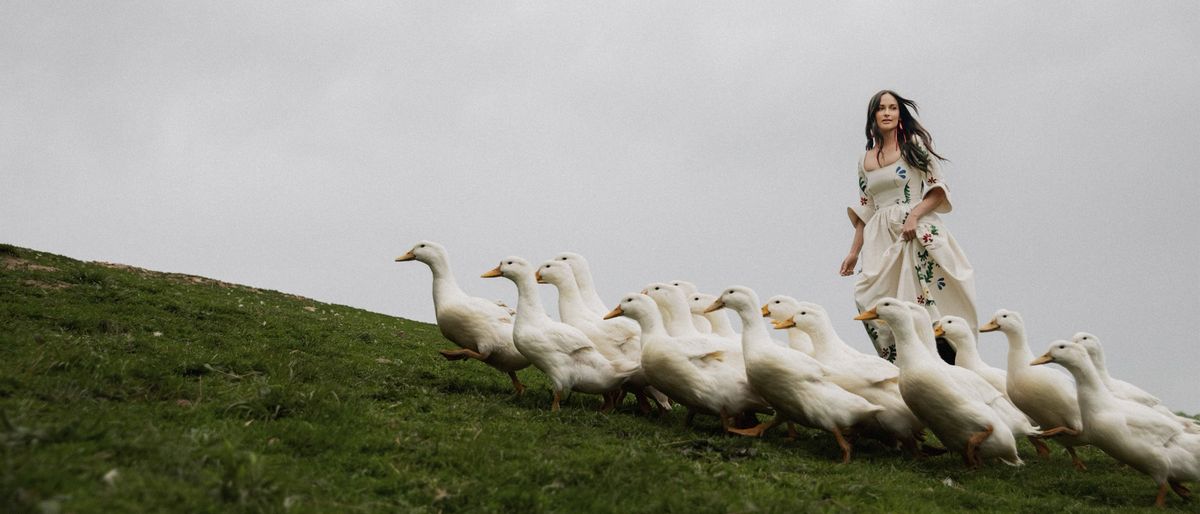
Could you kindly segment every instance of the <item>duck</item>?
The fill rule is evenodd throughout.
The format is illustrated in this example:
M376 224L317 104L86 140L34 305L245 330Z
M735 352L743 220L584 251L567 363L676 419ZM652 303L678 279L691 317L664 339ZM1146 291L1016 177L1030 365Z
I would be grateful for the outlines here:
M698 292L688 295L688 298L690 310L693 315L700 315L706 318L710 324L711 330L714 334L731 339L740 340L741 336L733 328L727 316L721 311L705 312L708 307L712 305L717 298L716 296Z
M713 327L707 318L702 314L692 314L692 320L696 330L702 333L713 333ZM692 282L681 280L673 280L668 283L679 288L683 291L685 298L698 292L697 286Z
M563 322L580 330L595 344L599 352L611 361L624 359L639 363L641 358L640 328L636 322L627 318L602 319L602 315L596 314L587 308L577 284L574 273L570 265L561 260L549 260L539 265L535 274L535 280L540 284L550 284L556 287L558 294L559 317ZM643 413L648 413L651 407L647 399L647 395L654 398L660 413L671 408L667 396L649 386L643 372L639 370L629 377L628 385L637 397L639 406Z
M1041 439L1042 435L1038 427L1034 425L1029 417L1022 412L999 390L982 377L971 370L948 363L938 357L936 364L944 369L950 377L963 391L992 408L1007 425L1015 437L1026 437L1041 458L1049 458L1050 450ZM911 313L914 325L914 330L931 355L938 355L936 343L937 331L932 324L929 310L923 306L913 302L905 302Z
M770 319L774 322L781 322L790 318L798 311L800 302L793 297L782 295L775 295L767 300L761 307L762 316ZM788 347L812 355L813 351L813 344L810 336L802 330L793 327L785 329L788 337Z
M1072 341L1084 347L1101 380L1117 398L1134 401L1152 408L1166 416L1175 420L1187 431L1200 434L1200 425L1196 420L1178 415L1165 406L1159 398L1128 382L1111 377L1107 369L1103 350L1099 338L1091 333L1079 332L1072 337Z
M818 304L807 302L782 302L777 304L769 302L771 316L781 316L791 311L789 318L773 323L776 329L797 329L807 334L813 345L812 356L829 370L828 380L841 387L884 409L876 415L876 424L870 427L882 440L896 442L913 455L919 455L918 444L924 437L924 425L904 401L899 388L899 368L890 362L875 355L869 355L859 352L848 345L838 336L825 309Z
M603 316L609 309L596 291L589 263L583 256L577 253L567 251L558 253L552 260L563 262L570 266L575 277L582 298L586 306L599 316Z
M771 421L748 429L731 429L736 433L751 436L759 436L765 431L786 420L831 433L842 451L842 463L850 463L852 446L845 436L846 431L875 420L875 415L885 409L829 381L830 370L808 354L775 344L760 317L759 300L754 290L743 286L732 286L727 289L705 310L711 313L726 308L732 309L741 320L743 328L741 339L746 372L751 387L775 409L777 414Z
M1083 424L1087 429L1088 441L1115 459L1151 477L1158 487L1155 506L1164 508L1168 487L1186 500L1190 497L1190 492L1181 482L1200 480L1200 434L1188 433L1177 423L1152 408L1136 401L1120 399L1107 387L1084 346L1063 340L1053 341L1046 353L1029 363L1034 366L1052 363L1061 365L1073 375L1077 385L1076 394Z
M526 389L515 373L531 364L516 348L513 339L513 328L515 313L493 301L468 295L458 286L450 265L447 252L444 246L432 241L422 240L413 245L410 250L395 259L396 262L416 261L426 264L432 272L433 300L437 327L445 338L459 346L458 350L439 350L440 355L451 361L470 359L482 362L508 376L516 393L523 394Z
M1000 392L1007 397L1006 372L1002 369L992 367L982 360L978 352L977 344L972 329L963 318L955 316L942 316L938 321L934 329L935 336L943 338L955 349L955 365L969 370L979 375Z
M1017 452L1015 438L1007 423L994 410L965 390L947 372L946 367L919 337L914 328L913 312L907 304L894 298L883 297L869 310L855 317L856 320L883 319L895 335L897 351L896 362L899 368L899 387L904 400L921 421L925 423L946 447L959 452L968 468L979 468L987 458L996 458L1009 465L1018 466L1023 464Z
M689 409L684 425L690 425L697 412L719 416L724 432L735 428L735 416L743 412L767 409L767 404L749 385L741 355L732 353L721 339L716 339L697 333L687 336L672 336L667 330L657 302L647 295L640 293L630 293L623 296L616 307L606 314L605 319L625 316L638 322L642 331L642 367L650 383L678 403ZM673 288L671 292L682 295L678 290Z
M1043 436L1054 436L1055 441L1063 446L1069 454L1076 469L1080 471L1086 470L1086 465L1078 456L1074 446L1086 445L1086 441L1074 384L1068 376L1054 370L1030 365L1033 358L1025 336L1025 324L1020 313L1007 309L999 309L989 321L978 329L983 333L999 331L1006 336L1009 347L1007 359L1006 390L1012 403L1043 429Z
M568 324L556 321L546 314L538 294L534 268L528 261L515 255L504 259L493 269L481 274L483 278L504 277L516 285L518 293L517 313L513 324L513 338L516 348L536 367L548 376L553 384L553 399L551 411L559 411L563 391L571 391L603 395L604 402L599 409L607 413L615 407L616 396L624 382L639 369L640 363L628 359L608 360L582 331Z

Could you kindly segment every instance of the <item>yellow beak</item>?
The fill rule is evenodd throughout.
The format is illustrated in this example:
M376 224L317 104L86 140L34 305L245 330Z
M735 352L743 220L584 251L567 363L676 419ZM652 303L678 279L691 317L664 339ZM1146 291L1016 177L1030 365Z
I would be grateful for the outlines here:
M709 313L721 309L725 307L724 301L718 299L703 311L705 313Z
M984 325L979 327L979 332L989 332L994 331L999 329L999 326L994 319L988 322L988 323Z
M764 304L761 308L761 313L763 317L766 317L770 316L770 311L768 307L768 304Z
M1030 362L1030 365L1039 365L1054 362L1054 358L1048 353L1041 356Z
M489 278L500 277L502 274L500 270L500 266L499 265L493 269L488 271L481 275L481 278Z
M772 323L775 329L780 330L795 327L794 317L789 319L780 321L776 321Z
M853 318L856 320L869 320L878 319L878 315L875 309L873 308L860 314Z
M623 311L620 306L618 306L604 316L603 319L608 320L623 315Z
M415 255L410 251L396 258L394 262L401 262L413 260L415 259Z
M939 323L934 329L934 333L935 337L943 337L945 333L941 325Z
M536 271L538 272L535 272L535 279L537 283L541 284L545 284L548 282L545 282L540 274L540 271Z

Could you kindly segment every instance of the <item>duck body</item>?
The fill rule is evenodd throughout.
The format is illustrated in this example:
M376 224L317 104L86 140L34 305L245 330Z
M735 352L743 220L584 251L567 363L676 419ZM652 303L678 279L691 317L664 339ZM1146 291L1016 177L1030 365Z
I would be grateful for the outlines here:
M585 393L600 394L614 393L639 367L639 363L628 360L608 360L582 331L567 324L555 321L546 314L537 292L533 266L520 257L508 257L495 269L485 273L485 277L503 276L513 281L518 288L518 308L513 330L514 345L532 364L548 376L554 384L555 400L552 408L556 410L563 391L573 390ZM605 408L611 407L611 398L606 396Z
M784 295L777 295L768 299L761 309L762 315L777 323L790 319L795 312L799 310L799 301L792 297ZM803 352L811 356L814 352L813 343L810 336L804 331L795 327L785 329L788 338L787 346L795 350Z
M1162 403L1160 399L1133 384L1112 377L1107 370L1104 352L1098 337L1092 334L1084 332L1080 332L1073 335L1072 342L1080 345L1087 351L1089 358L1101 381L1116 398L1137 402L1153 409L1166 417L1173 419L1188 432L1200 433L1200 423L1193 419L1177 415Z
M850 446L843 436L844 430L874 421L876 414L883 409L829 381L827 368L807 354L776 344L770 337L760 315L757 295L749 288L734 286L725 291L709 310L719 306L732 308L743 322L741 341L747 376L751 387L765 399L777 412L776 425L780 418L832 433L843 450L843 463L850 460Z
M977 343L968 323L962 318L955 316L943 316L938 322L939 329L945 332L939 336L945 338L955 350L955 365L976 373L1007 398L1006 370L993 367L984 362L978 352Z
M642 329L642 345L641 365L650 384L690 410L719 416L725 429L730 429L732 416L749 411L767 409L766 402L750 388L740 353L730 353L726 344L714 344L714 339L697 334L686 336L673 336L667 332L658 306L655 301L645 294L631 294L625 296L608 317L627 316L637 321Z
M468 295L458 286L450 266L446 250L442 245L431 241L420 241L407 253L395 260L399 262L415 260L426 264L431 270L433 277L432 289L436 323L442 335L465 351L442 351L443 356L452 361L470 357L508 374L518 393L523 391L524 387L514 373L529 366L529 360L517 350L513 338L514 314L508 309L492 301Z
M1160 488L1156 503L1159 507L1163 507L1167 487L1175 488L1176 492L1183 490L1180 482L1200 480L1200 434L1189 433L1173 420L1165 417L1151 407L1134 401L1118 398L1106 386L1084 347L1074 342L1055 341L1044 355L1034 361L1035 365L1052 362L1064 366L1075 378L1077 385L1077 400L1089 442L1114 458L1150 476Z
M775 324L777 328L798 329L806 333L812 344L812 357L827 368L827 380L883 409L876 414L873 432L901 443L911 451L915 451L916 443L923 435L924 425L903 399L898 382L899 370L895 365L875 355L868 355L857 351L848 345L838 336L826 311L819 305L807 302L797 302L793 308L768 302L772 315L792 313L788 320Z
M1010 465L1021 465L1022 461L1017 453L1016 442L1008 422L977 396L971 387L964 387L948 371L948 366L932 353L914 329L914 318L908 305L893 298L882 298L871 313L885 320L896 338L897 354L896 362L900 370L899 380L901 393L905 401L919 419L929 427L947 448L960 452L969 466L979 466L986 458L996 458ZM872 319L869 315L859 319Z

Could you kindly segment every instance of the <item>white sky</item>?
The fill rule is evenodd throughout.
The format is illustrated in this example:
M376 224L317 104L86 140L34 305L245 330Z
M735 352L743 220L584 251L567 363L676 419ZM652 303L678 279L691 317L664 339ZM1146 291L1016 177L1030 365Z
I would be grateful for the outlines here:
M867 99L885 87L917 100L947 169L956 210L945 219L976 268L981 318L1004 306L1024 313L1034 353L1083 329L1104 341L1112 373L1156 393L1175 409L1200 412L1197 386L1198 235L1200 108L1200 3L1177 0L1156 2L854 2L654 3L640 2L340 3L250 2L4 2L0 13L0 241L85 259L113 261L270 288L424 321L434 318L427 269L391 261L421 238L446 244L462 287L480 296L515 300L511 282L474 278L511 253L538 262L566 249L588 256L606 301L655 280L688 279L710 292L734 283L754 287L762 297L783 293L826 305L843 337L865 351L870 346L853 316L853 279L836 275L852 235L844 207L857 199L854 166L862 148ZM1004 337L985 333L981 342L985 360L1004 366Z

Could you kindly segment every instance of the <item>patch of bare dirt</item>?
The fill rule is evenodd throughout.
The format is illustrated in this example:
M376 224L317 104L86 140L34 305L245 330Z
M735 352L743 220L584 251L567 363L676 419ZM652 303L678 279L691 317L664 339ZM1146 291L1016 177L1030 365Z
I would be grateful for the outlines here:
M8 256L3 256L0 260L0 266L7 270L25 269L26 270L46 272L53 272L60 270L54 267L37 264L23 258Z
M71 284L58 281L49 281L51 282L30 279L22 280L22 284L29 287L33 287L46 290L60 290L70 288Z

